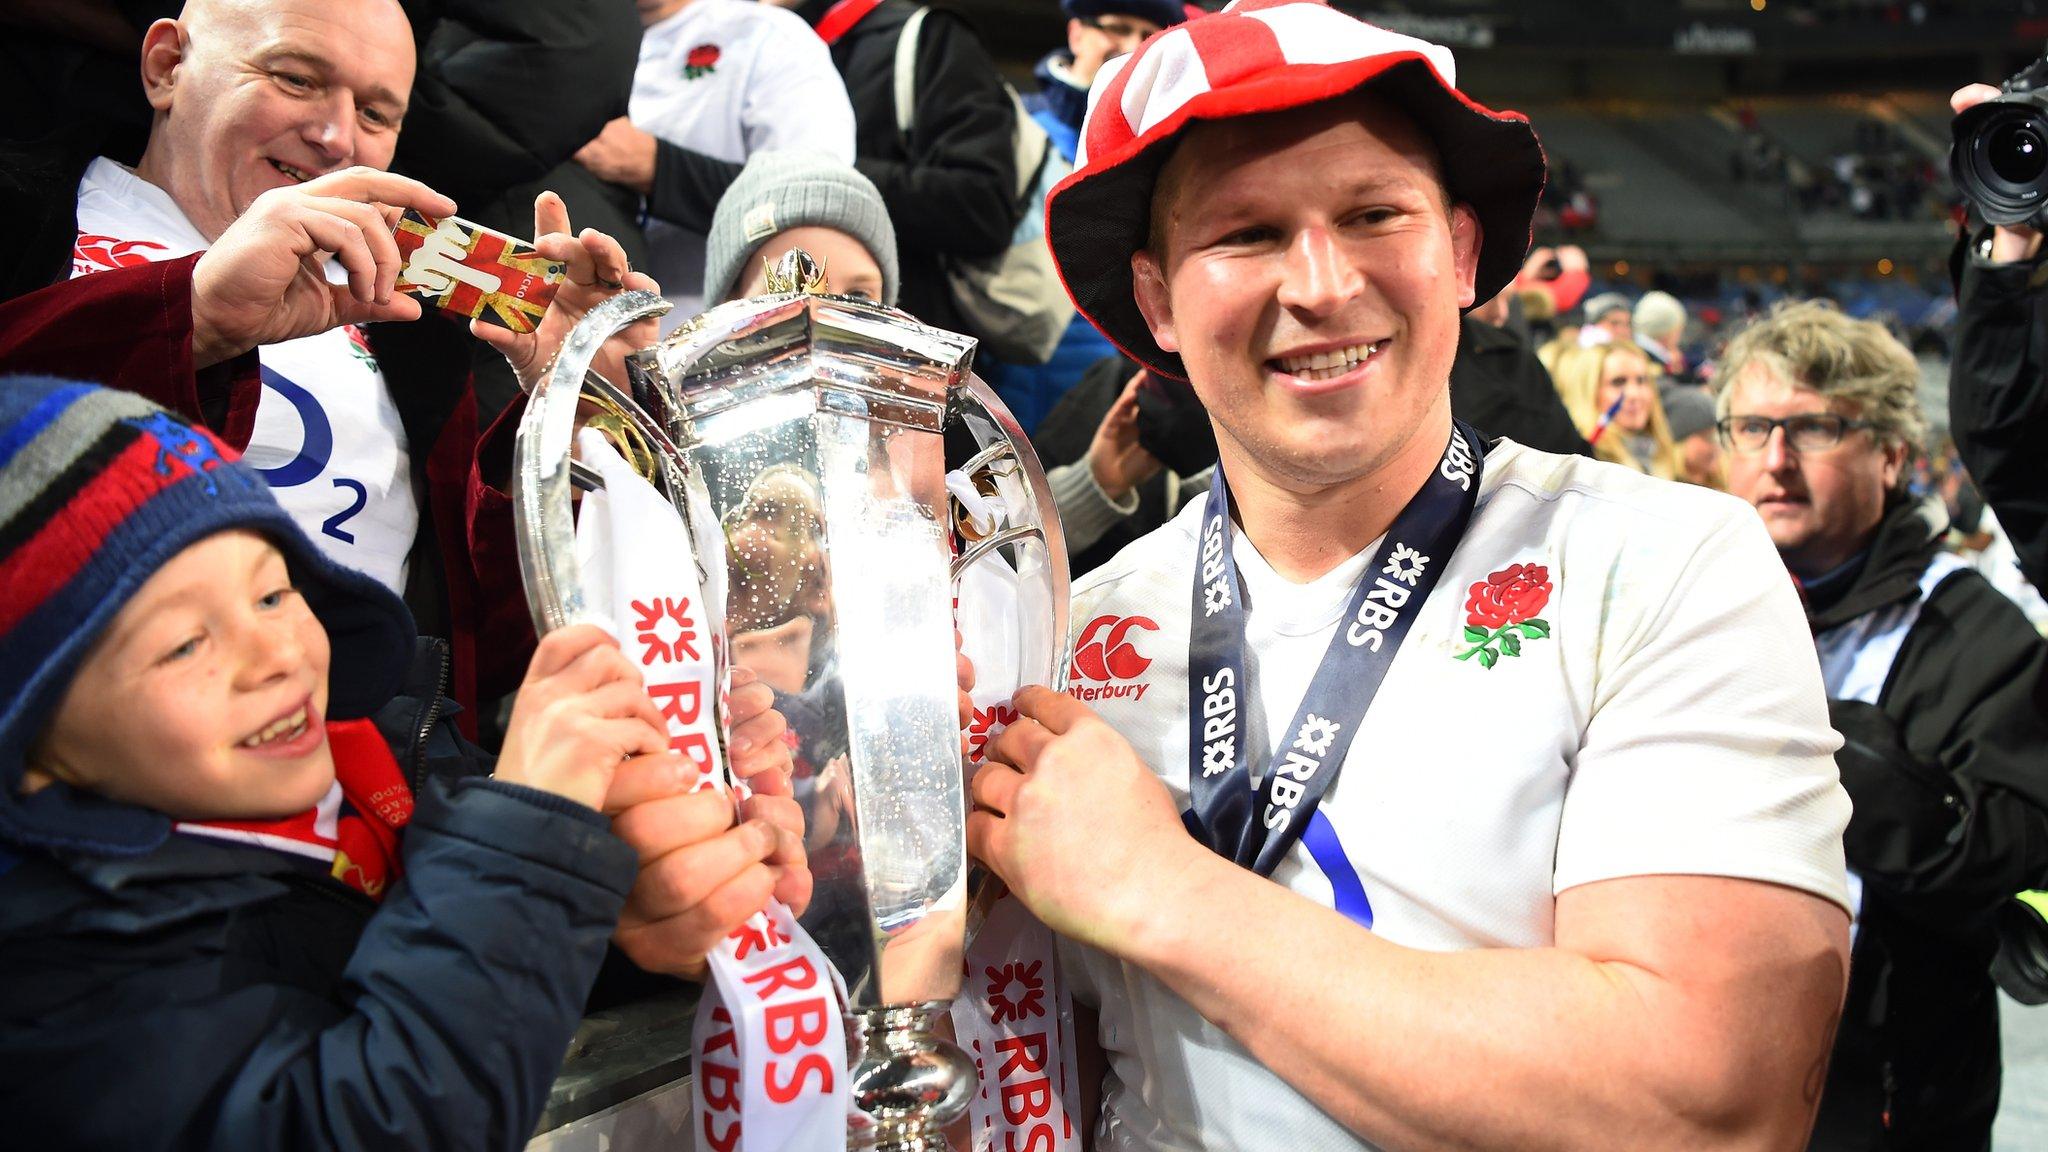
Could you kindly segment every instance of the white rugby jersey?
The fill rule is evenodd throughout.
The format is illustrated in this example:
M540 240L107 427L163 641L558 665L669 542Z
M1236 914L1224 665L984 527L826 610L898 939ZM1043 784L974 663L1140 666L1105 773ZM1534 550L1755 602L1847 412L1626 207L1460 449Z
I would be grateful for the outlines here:
M683 9L645 30L629 106L630 122L647 133L722 161L739 162L762 150L815 150L851 166L855 157L855 117L843 83L825 44L796 13L754 0L692 0ZM658 218L644 224L652 261L650 271L675 306L661 321L664 333L703 310L706 235Z
M1380 937L1418 950L1550 946L1555 894L1588 881L1648 874L1709 874L1777 882L1847 905L1842 835L1848 816L1816 653L1792 584L1754 511L1725 495L1501 441L1488 452L1474 519L1400 650L1321 808L1333 826L1341 860L1296 844L1273 879L1332 908L1354 871ZM1082 1000L1099 1004L1108 1056L1100 1148L1318 1151L1368 1148L1143 970L1063 941L1063 963ZM1187 639L1202 500L1080 581L1072 598L1077 660L1071 688L1125 736L1188 808ZM1248 607L1249 746L1262 773L1336 628L1373 546L1307 586L1283 580L1239 531L1232 535Z
M358 330L350 326L257 349L263 380L251 438L242 458L264 475L278 501L329 558L364 572L402 595L418 517L406 434L374 355ZM145 261L175 260L210 246L166 192L103 156L91 163L79 185L73 277ZM327 271L330 282L346 283L346 274L330 259Z

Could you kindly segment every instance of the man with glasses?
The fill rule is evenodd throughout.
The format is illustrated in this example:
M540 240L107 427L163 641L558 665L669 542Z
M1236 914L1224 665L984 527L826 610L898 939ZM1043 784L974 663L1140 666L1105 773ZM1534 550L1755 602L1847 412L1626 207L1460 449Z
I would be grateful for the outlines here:
M1926 431L1917 396L1920 374L1911 354L1876 322L1852 320L1824 302L1783 307L1732 341L1721 364L1718 429L1728 453L1729 490L1755 506L1804 596L1836 727L1846 739L1836 761L1855 808L1844 843L1859 904L1848 993L1812 1147L1987 1149L2001 1081L1997 1005L1987 967L1996 947L1994 915L2010 894L2048 881L2048 699L2048 649L2016 607L1942 544L1948 518L1938 499L1915 500L1905 490L1906 470Z

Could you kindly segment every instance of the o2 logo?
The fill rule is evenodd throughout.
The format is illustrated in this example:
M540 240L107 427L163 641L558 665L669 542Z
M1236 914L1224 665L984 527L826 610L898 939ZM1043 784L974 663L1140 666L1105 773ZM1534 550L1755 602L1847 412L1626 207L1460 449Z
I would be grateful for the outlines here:
M326 470L333 452L334 436L331 421L316 397L305 388L267 366L259 366L262 384L290 404L297 414L303 430L302 442L298 454L282 465L255 470L274 489L297 487L315 480ZM357 480L337 477L332 482L334 487L350 492L353 498L347 507L322 522L321 533L344 543L355 543L355 534L341 527L366 507L368 495L366 486Z

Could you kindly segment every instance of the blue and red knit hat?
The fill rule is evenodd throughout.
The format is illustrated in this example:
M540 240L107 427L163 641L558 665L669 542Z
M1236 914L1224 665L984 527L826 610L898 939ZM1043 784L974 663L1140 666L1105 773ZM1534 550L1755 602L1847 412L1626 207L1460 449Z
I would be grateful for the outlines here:
M224 530L249 528L265 536L283 552L295 584L329 635L331 649L329 714L340 720L368 715L396 692L411 655L414 625L402 602L375 580L328 560L278 504L265 483L217 439L134 394L49 378L0 377L0 842L125 855L148 851L167 836L171 822L164 815L55 783L30 795L21 794L27 755L50 721L78 668L124 605L153 574L187 547Z

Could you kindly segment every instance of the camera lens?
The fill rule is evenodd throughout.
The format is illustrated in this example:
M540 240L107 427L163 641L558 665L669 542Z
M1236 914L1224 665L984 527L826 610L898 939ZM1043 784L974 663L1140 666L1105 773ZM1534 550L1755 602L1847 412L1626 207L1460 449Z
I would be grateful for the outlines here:
M2041 63L2027 73L2028 83L2014 83L2003 94L1962 110L1951 123L1954 146L1950 156L1950 171L1957 187L1985 225L2048 227L2048 56Z
M1999 179L2014 185L2026 185L2040 179L2048 169L2048 145L2037 122L2020 121L1995 127L1985 141L1985 160L1992 171Z

